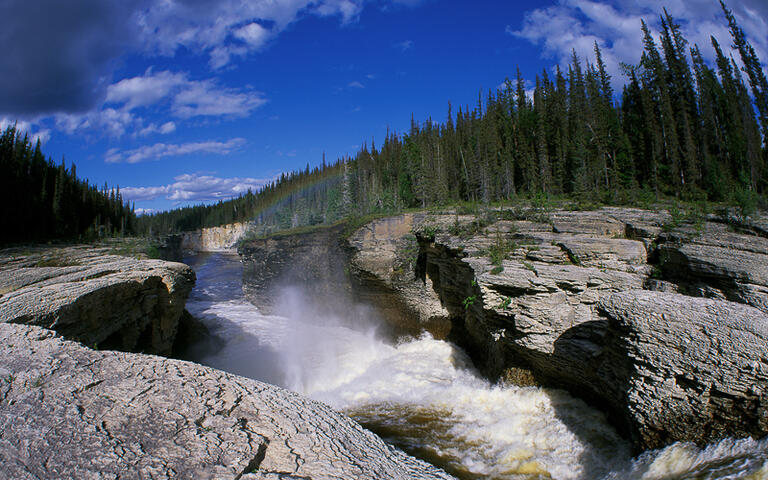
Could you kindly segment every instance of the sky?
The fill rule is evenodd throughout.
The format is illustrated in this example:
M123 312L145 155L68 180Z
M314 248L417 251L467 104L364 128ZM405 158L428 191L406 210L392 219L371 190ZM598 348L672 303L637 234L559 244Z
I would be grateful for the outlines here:
M599 43L616 88L625 83L618 63L638 63L642 49L640 23L643 18L656 33L663 7L679 22L688 41L700 45L706 59L712 60L711 34L726 48L732 44L718 0L551 0L547 1L453 0L25 0L0 0L0 42L8 47L0 58L0 128L14 125L42 143L43 152L57 162L76 163L78 175L97 185L119 186L124 199L134 202L138 212L150 212L230 198L274 180L279 174L321 164L324 153L328 162L356 153L362 144L380 143L388 132L407 133L412 115L417 121L446 119L448 106L476 105L481 90L484 96L520 71L531 86L537 73L567 64L574 49L582 60L593 61L593 42ZM764 63L768 57L768 0L730 0L730 7Z

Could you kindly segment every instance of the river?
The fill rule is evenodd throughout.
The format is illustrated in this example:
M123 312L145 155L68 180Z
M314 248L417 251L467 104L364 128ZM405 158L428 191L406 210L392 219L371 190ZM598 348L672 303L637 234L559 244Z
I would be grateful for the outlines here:
M628 444L608 425L603 415L564 391L540 388L492 385L475 372L470 359L451 343L434 339L428 335L397 341L379 335L374 312L360 305L343 316L319 313L297 289L287 289L281 296L283 315L264 315L244 298L241 287L242 266L236 254L202 254L185 259L197 272L197 283L186 306L192 315L202 320L220 341L195 346L190 353L194 361L293 390L340 409L388 441L411 454L439 466L461 479L693 479L768 479L768 440L726 439L703 448L681 443L633 458Z

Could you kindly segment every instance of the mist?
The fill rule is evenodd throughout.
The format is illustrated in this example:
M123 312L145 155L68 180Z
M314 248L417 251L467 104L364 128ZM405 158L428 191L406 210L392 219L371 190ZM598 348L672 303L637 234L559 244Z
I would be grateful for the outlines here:
M393 338L376 310L354 301L344 294L318 295L317 285L305 290L297 282L277 288L271 314L266 315L246 300L241 289L241 265L236 257L214 255L197 259L198 283L186 307L207 325L216 341L206 342L195 361L240 375L284 387L323 402L347 414L395 446L439 466L461 479L482 478L509 479L536 476L564 479L645 479L678 478L716 465L720 472L753 472L768 465L768 440L725 440L702 449L688 444L678 444L632 459L631 448L607 422L603 414L563 391L542 388L492 385L478 374L467 355L453 344L429 336Z

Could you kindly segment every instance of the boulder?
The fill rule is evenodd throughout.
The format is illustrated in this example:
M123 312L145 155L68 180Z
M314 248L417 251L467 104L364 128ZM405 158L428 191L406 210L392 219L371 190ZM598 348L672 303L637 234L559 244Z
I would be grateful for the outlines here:
M0 477L17 480L32 479L229 479L450 479L449 475L390 446L347 417L322 404L283 389L188 362L147 355L89 349L37 326L0 324Z
M35 325L53 329L67 337L92 346L164 354L170 354L175 339L178 322L195 279L194 271L185 264L112 255L109 249L89 247L41 248L30 252L5 251L0 256L0 322Z

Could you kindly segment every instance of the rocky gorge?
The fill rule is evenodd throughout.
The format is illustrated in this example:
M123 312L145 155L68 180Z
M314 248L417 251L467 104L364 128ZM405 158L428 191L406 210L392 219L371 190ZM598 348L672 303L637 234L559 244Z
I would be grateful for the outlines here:
M283 278L323 287L320 296L347 291L353 296L378 306L394 323L395 332L428 330L437 338L447 338L465 349L479 369L492 380L524 385L542 385L565 389L605 412L613 425L640 451L686 440L704 444L723 437L763 437L768 430L768 393L765 389L768 372L768 319L766 307L768 237L764 219L744 219L727 213L683 217L679 212L604 207L596 211L511 210L475 215L415 213L375 220L350 233L338 228L245 242L239 250L245 264L244 287L252 298L265 298Z
M431 479L452 478L436 468L399 451L345 416L326 406L283 389L192 363L151 354L172 355L176 340L191 323L183 308L195 280L195 272L184 264L114 255L110 248L84 247L13 249L0 253L0 479L78 478L299 479L364 478Z
M486 478L599 478L616 468L597 465L616 451L589 453L574 443L586 431L578 412L594 420L586 405L563 394L486 385L466 373L470 363L497 385L545 386L565 390L605 413L611 425L639 452L686 440L705 445L723 438L763 438L768 430L768 309L768 222L729 214L684 216L677 212L616 208L576 211L511 208L464 214L455 211L411 213L375 219L355 228L343 224L239 242L243 291L258 310L226 299L217 308L236 308L259 317L266 332L282 328L289 341L306 328L308 339L275 356L247 360L289 363L330 331L339 343L363 342L343 368L357 370L368 361L375 376L392 377L389 383L367 378L348 393L361 421L384 410L407 430L421 431L446 414L443 398L461 396L469 430L458 432L480 448L470 462L491 462ZM0 478L453 478L440 469L409 456L328 405L268 384L174 358L199 325L185 310L196 273L185 264L116 255L115 249L88 246L5 249L0 255ZM364 331L350 336L335 324L324 330L305 322L279 325L280 301L288 287L302 289L303 315L345 312L358 302L375 307L357 317L374 314L385 321L389 338L418 338L390 345L372 343ZM533 439L487 459L479 436L508 429ZM581 463L540 460L529 445L546 442L539 429L549 431L547 438L564 437L564 447L542 446ZM427 399L443 406L433 413L417 403L394 409L392 399ZM209 240L205 248L220 249L232 245L231 231L246 229L226 227L224 240ZM438 379L445 385L415 397L409 391ZM366 410L374 388L395 392ZM761 445L749 446L737 462L766 453ZM307 362L323 373L330 367L309 351ZM427 352L442 355L440 366L423 367ZM676 478L630 473L612 473L610 478ZM240 326L229 330L235 340L250 335ZM471 435L482 410L485 431ZM602 432L598 442L612 442L616 433ZM543 409L559 419L534 419ZM168 242L169 250L179 250L181 238ZM521 412L508 411L511 397ZM455 412L447 425L457 428Z

